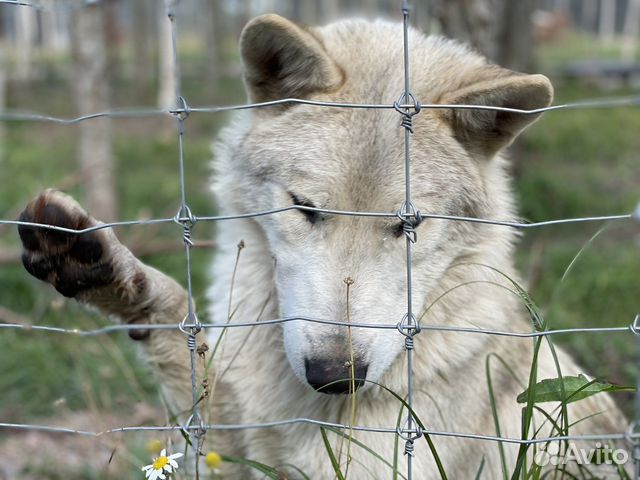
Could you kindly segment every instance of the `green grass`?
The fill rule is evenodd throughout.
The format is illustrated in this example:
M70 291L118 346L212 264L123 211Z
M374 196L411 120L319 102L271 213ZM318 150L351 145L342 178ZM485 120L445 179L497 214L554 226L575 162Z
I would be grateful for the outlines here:
M637 186L640 179L640 170L636 152L640 149L640 116L635 108L549 112L525 134L517 154L515 189L518 195L523 217L532 221L564 218L631 213L640 199ZM551 328L561 328L629 326L638 311L637 286L640 281L639 252L634 238L638 233L638 227L628 222L612 222L580 256L570 272L561 283L562 276L576 254L603 225L593 224L550 227L525 232L517 260L523 271L536 270L535 280L531 286L531 294L546 312L546 318ZM632 385L635 381L634 353L636 348L633 336L628 333L563 335L556 341L567 346L589 372L617 383ZM599 92L583 85L556 79L557 104L601 96ZM627 413L632 413L631 395L619 395L619 399ZM621 90L608 95L628 95L629 91Z
M516 189L520 197L521 211L524 216L532 220L540 220L551 217L597 215L615 212L631 212L639 200L637 185L640 180L640 171L636 152L640 149L640 137L637 133L640 122L637 108L618 108L557 111L548 112L527 131L521 144L522 154L517 157L518 174ZM598 96L598 92L572 82L566 83L558 79L555 83L557 90L555 103L560 104ZM632 92L622 90L609 95L626 95Z
M619 59L622 51L622 46L620 42L612 42L608 43L599 41L595 36L586 34L581 32L573 31L575 32L566 32L561 39L553 42L548 42L538 46L536 53L536 57L539 69L544 72L556 72L561 71L569 63L583 60L602 59Z

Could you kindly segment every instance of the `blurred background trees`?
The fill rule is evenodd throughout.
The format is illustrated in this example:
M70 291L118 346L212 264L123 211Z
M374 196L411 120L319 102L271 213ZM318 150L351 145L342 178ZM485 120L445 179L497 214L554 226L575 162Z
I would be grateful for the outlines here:
M535 41L547 41L572 31L595 37L605 44L621 39L625 49L620 54L628 60L634 59L640 18L640 0L523 0L516 2L505 0L419 0L412 7L412 23L423 30L448 36L468 43L497 63L525 71L533 67ZM238 73L233 48L240 29L252 15L267 11L274 11L291 18L311 25L325 23L342 16L355 16L399 18L398 2L391 0L240 0L232 2L217 0L185 0L179 3L182 38L201 49L208 67L204 71L210 81L219 76ZM167 27L162 0L139 0L132 2L117 0L102 0L99 10L106 26L93 34L105 37L110 70L116 69L118 74L135 80L138 93L148 95L153 88L164 86L153 83L171 66L166 66ZM34 0L45 9L0 5L0 34L11 57L11 78L23 83L45 74L41 62L34 68L34 57L69 55L71 51L74 13L83 0ZM160 89L158 104L166 104L168 96Z
M32 83L55 78L67 81L74 100L68 103L75 108L68 114L81 115L122 105L116 86L133 84L126 105L155 105L168 110L175 104L175 81L170 28L162 0L102 0L83 8L84 0L34 0L42 9L0 4L0 109L6 102L6 96L17 90L26 96ZM553 65L554 73L591 80L602 86L638 80L640 69L636 61L640 18L640 0L421 0L413 2L411 19L415 26L432 33L439 33L468 43L496 63L521 71L534 71L541 60L535 49L565 41L575 45L580 41L596 55L577 57ZM216 84L239 78L240 66L236 51L236 41L242 27L251 16L270 10L311 25L325 23L342 16L359 16L400 19L399 2L392 0L241 0L230 2L219 0L184 0L178 3L179 47L187 56L182 60L187 69L184 73L202 82L203 99L215 101ZM75 148L85 189L86 203L105 220L118 217L117 192L109 119L81 124ZM5 141L0 127L0 157ZM28 103L19 107L39 108Z
M475 0L470 2L463 0L438 0L434 2L433 12L434 18L445 36L458 39L474 47L496 63L520 71L530 71L532 67L533 43L533 27L532 16L536 6L536 0L521 0L517 2L506 0Z
M71 81L78 115L86 115L110 109L110 71L107 59L107 46L105 5L95 3L73 11L71 22L71 40L73 81ZM88 122L80 122L77 149L79 170L85 189L84 195L87 208L103 221L114 221L118 218L115 170L115 163L112 152L111 119L107 117Z

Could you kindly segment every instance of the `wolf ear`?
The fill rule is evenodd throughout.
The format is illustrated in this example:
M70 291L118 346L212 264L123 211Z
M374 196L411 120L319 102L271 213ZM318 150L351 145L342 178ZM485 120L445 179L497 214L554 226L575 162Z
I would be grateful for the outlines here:
M532 110L549 106L553 97L553 89L549 80L544 75L527 75L514 72L490 65L486 70L478 75L479 80L475 83L443 96L438 103L460 105L478 105L503 107L526 110ZM470 151L490 158L507 146L530 124L538 118L541 114L524 114L485 110L449 109L440 111L440 115L452 128L456 139Z
M328 56L319 40L309 31L276 14L267 14L255 18L246 25L241 35L240 50L244 66L244 78L252 100L257 101L265 101L285 98L302 97L316 91L326 91L336 87L342 82L342 72L332 59Z

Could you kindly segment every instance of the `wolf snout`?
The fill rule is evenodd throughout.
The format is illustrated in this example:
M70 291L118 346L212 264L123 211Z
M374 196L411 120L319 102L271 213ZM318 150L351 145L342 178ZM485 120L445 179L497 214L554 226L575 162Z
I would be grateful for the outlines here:
M330 358L326 359L305 359L305 366L306 378L309 385L319 392L329 394L348 394L364 385L368 369L368 365L354 357L352 368L351 358Z

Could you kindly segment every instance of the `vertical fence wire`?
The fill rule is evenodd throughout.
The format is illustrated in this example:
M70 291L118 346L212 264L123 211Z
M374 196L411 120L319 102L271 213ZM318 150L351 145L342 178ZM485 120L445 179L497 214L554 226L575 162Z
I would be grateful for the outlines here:
M636 434L640 431L640 335L636 332L635 338L636 346L636 372L637 380L635 398L635 417L630 424L629 431L629 437L633 444L633 456L635 476L636 480L640 480L640 439L634 436ZM640 319L640 313L636 317L636 323L639 317Z
M633 445L632 456L634 464L634 479L640 480L640 437L638 436L640 433L640 313L638 313L635 318L630 328L634 336L636 347L636 362L635 366L636 376L636 383L635 402L634 406L635 412L635 418L631 420L628 431L627 438ZM635 211L633 212L632 217L636 225L640 226L640 201L636 207Z
M411 112L411 108L407 107L403 110L397 109L402 116L402 126L404 130L404 158L405 180L405 200L401 210L403 220L403 228L406 238L406 271L407 293L407 311L404 321L404 329L407 364L407 402L409 409L413 409L413 351L414 347L413 336L417 333L416 320L412 310L412 243L416 241L416 234L411 232L414 222L413 216L416 212L411 200L411 162L410 147L412 130L412 115L418 112ZM403 47L404 91L402 97L402 103L408 104L413 97L410 90L410 75L408 35L409 11L409 0L402 0L403 29ZM404 433L407 468L407 479L412 480L414 448L414 441L417 436L414 432L414 418L412 412L408 411L406 426Z
M195 311L193 296L191 264L191 249L193 245L191 238L191 229L195 224L196 220L187 204L185 174L184 147L185 120L189 117L189 107L182 94L181 81L181 73L177 41L176 9L180 0L165 0L166 13L171 29L171 53L173 57L173 79L175 87L175 116L178 139L178 150L180 189L180 209L176 216L175 221L182 226L186 266L187 294L187 313L180 325L180 330L187 335L187 347L189 351L191 384L192 392L192 405L190 415L185 426L191 438L194 451L194 466L195 478L199 479L199 459L203 438L206 432L198 404L199 399L196 360L197 336L202 328Z

